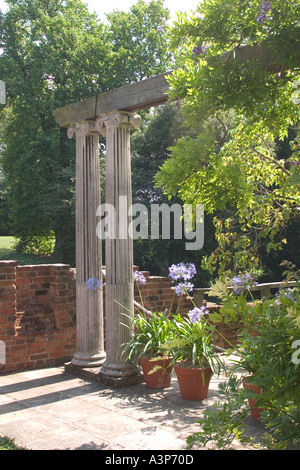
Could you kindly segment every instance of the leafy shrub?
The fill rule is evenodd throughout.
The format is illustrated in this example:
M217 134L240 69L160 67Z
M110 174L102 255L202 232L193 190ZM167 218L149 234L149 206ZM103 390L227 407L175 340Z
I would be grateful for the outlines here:
M247 436L246 429L247 418L250 410L247 404L247 398L253 398L253 393L243 389L241 385L241 375L252 376L252 382L259 386L262 391L261 395L257 396L257 406L263 409L261 420L265 427L263 442L267 448L278 449L284 449L300 444L300 376L299 372L300 356L300 296L298 284L293 289L287 288L281 289L276 297L272 299L257 300L251 303L247 302L245 292L238 295L234 292L228 293L226 284L221 290L219 281L218 289L224 301L220 316L215 315L216 322L222 319L226 322L241 321L242 331L239 343L233 351L237 358L228 381L220 385L219 390L225 401L217 403L214 407L206 411L200 423L202 430L188 437L188 446L193 447L196 443L205 445L212 440L218 448L227 448L232 445L234 439L238 439L245 443L251 443L251 438Z

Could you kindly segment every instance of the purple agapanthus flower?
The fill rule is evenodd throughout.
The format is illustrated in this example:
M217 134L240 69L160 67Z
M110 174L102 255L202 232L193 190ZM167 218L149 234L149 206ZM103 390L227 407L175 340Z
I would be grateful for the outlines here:
M232 281L233 283L233 289L235 294L240 295L243 290L249 290L257 284L251 275L245 274L246 275L242 275L234 277Z
M175 288L175 291L176 295L186 294L188 292L192 291L194 287L194 285L189 282L181 282L183 283L179 283Z
M266 19L266 15L269 11L271 8L271 3L272 2L263 0L260 10L257 17L257 21L260 23L264 22Z
M172 279L176 281L181 280L187 281L192 279L195 275L196 273L196 269L194 264L192 263L184 263L182 262L176 265L174 263L169 269L169 275Z
M134 271L133 276L134 281L135 281L139 284L145 285L144 284L146 283L146 279L143 273L139 271Z
M100 286L101 288L102 283L103 282L96 278L89 278L87 282L86 280L86 285L88 290L97 290Z
M280 289L275 295L276 299L276 303L277 305L281 305L280 297L281 298L286 298L290 300L295 303L297 303L297 300L295 296L295 289L291 288L282 288L284 289Z
M209 311L204 307L206 306L202 306L201 308L196 307L192 310L190 310L188 316L189 314L190 319L193 324L198 322L203 316L209 314Z

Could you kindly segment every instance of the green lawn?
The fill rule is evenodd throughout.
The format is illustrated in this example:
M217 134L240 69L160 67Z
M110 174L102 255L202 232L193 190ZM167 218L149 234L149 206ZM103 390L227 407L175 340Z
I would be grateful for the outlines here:
M15 240L14 237L8 236L1 236L0 239L1 240L0 243L1 248L7 249L11 249L12 245L13 245Z
M27 253L19 253L14 250L13 246L15 243L15 238L10 236L0 236L0 260L18 260L19 265L36 264L47 264L49 258Z
M0 259L14 259L9 257L12 256L10 255L14 254L13 245L15 241L14 237L8 236L1 236L0 239Z

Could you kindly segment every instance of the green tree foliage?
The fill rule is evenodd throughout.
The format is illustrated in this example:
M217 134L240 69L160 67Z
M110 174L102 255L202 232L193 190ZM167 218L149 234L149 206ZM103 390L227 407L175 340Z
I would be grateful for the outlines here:
M171 53L167 52L168 34L168 29L166 23L169 18L169 10L163 7L163 0L151 0L148 4L145 0L140 0L133 5L128 13L121 11L115 11L107 15L108 20L110 25L108 38L111 42L115 58L113 70L113 76L121 86L125 80L128 83L136 82L148 78L166 71L171 68Z
M170 154L169 147L174 145L179 137L182 137L184 131L181 122L181 109L175 104L167 104L157 108L143 120L140 130L134 133L132 137L131 147L132 151L132 162L133 182L132 186L133 194L133 201L140 202L148 206L154 201L166 202L168 198L161 189L155 188L153 178L157 171L159 166L163 164Z
M179 102L161 106L155 109L150 115L146 116L139 131L133 134L131 143L132 155L132 180L133 202L142 204L147 207L150 215L151 204L182 204L182 200L176 195L171 197L166 195L161 189L155 187L154 176L170 155L170 147L175 145L178 139L185 135L195 136L194 132L182 125L182 116ZM183 260L196 263L197 267L197 276L195 281L198 286L203 286L209 283L210 277L208 273L199 269L203 256L210 254L216 246L212 219L207 217L204 226L206 243L204 249L197 251L186 251L185 246L186 241L184 237L180 240L171 239L167 240L140 239L135 241L134 248L135 264L139 265L140 269L147 270L156 275L165 275L170 265L178 263Z
M74 262L74 201L75 153L74 142L68 140L64 129L59 129L52 115L54 109L95 95L151 74L151 68L148 64L153 60L156 41L160 45L156 54L154 74L164 68L166 52L162 50L161 43L164 32L157 29L162 17L168 17L168 10L164 9L161 1L153 1L148 5L142 0L135 6L136 17L133 13L128 13L129 25L135 21L136 44L124 37L124 45L113 43L112 38L118 35L118 29L121 24L128 25L127 18L121 12L112 14L112 25L103 25L94 14L90 14L85 4L79 0L26 0L22 1L8 0L9 9L3 16L1 27L1 36L3 44L3 52L0 56L1 77L6 83L8 102L13 111L4 135L5 146L2 161L7 183L8 199L13 226L13 234L20 239L23 248L29 245L34 238L46 237L54 231L56 240L55 255L59 261ZM131 63L129 76L123 59L125 50L134 57L140 43L138 34L143 34L143 41L149 43L148 53ZM130 26L131 33L134 28Z
M298 0L286 2L282 0L262 1L238 1L204 0L199 5L196 13L190 17L181 13L171 32L171 43L176 55L176 67L170 79L170 96L172 100L182 100L185 124L198 131L197 138L184 137L174 146L169 160L165 162L156 178L158 186L163 187L168 194L178 194L184 202L204 204L206 212L214 215L218 248L203 264L209 271L244 270L260 263L259 249L263 244L268 253L281 248L285 242L288 224L299 217L299 206L300 158L298 144L299 104L299 29L300 4ZM220 124L223 128L224 136L223 142L217 139L215 130ZM251 46L251 53L247 60L241 59L244 46ZM230 209L233 215L220 219L217 211ZM281 147L283 142L290 144L289 153L283 153ZM263 57L255 58L258 50L263 51Z
M159 168L169 156L168 148L176 143L177 138L182 135L182 129L179 121L181 117L180 109L175 105L165 105L157 108L150 114L146 116L139 131L133 134L131 143L132 155L132 181L133 203L143 204L148 210L149 221L150 223L151 204L165 204L181 203L180 199L175 197L169 199L166 195L164 195L161 189L155 188L153 179ZM161 275L165 275L169 266L174 263L186 258L184 251L184 240L166 240L162 239L156 240L151 239L149 226L149 239L139 239L134 242L134 261L142 270L149 270L152 274Z
M5 140L6 146L3 157L3 168L7 178L9 202L13 224L13 234L20 239L22 248L27 247L34 237L46 237L54 230L56 238L56 251L58 256L63 256L63 261L72 261L74 246L74 206L73 202L74 190L74 142L68 142L65 131L58 128L52 116L52 111L58 107L95 93L97 89L108 89L108 73L109 45L105 44L105 29L80 1L64 2L53 0L37 0L35 1L10 1L8 10L3 20L4 44L3 53L0 57L1 72L6 84L8 100L13 110L12 115L6 130Z

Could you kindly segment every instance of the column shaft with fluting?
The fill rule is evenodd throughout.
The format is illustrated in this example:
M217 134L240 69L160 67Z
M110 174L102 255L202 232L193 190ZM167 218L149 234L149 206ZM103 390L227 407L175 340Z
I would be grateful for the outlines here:
M131 113L117 111L100 117L96 121L96 128L106 136L106 203L114 208L115 218L115 228L111 231L114 235L105 239L105 264L106 268L105 289L106 335L106 359L101 369L103 375L111 377L123 377L137 374L139 370L133 363L124 363L124 359L121 355L122 344L126 343L130 338L132 332L124 324L130 324L134 311L133 259L133 241L129 231L129 209L132 203L130 148L130 127L139 128L141 120L139 116Z
M86 283L90 278L102 279L102 260L101 241L95 232L97 223L96 214L97 209L100 204L100 180L99 157L99 136L91 123L85 121L74 125L67 130L69 138L76 134L76 321L77 349L72 361L72 365L83 367L96 367L101 366L105 358L104 345L103 310L103 294L101 289L93 290L88 290Z

